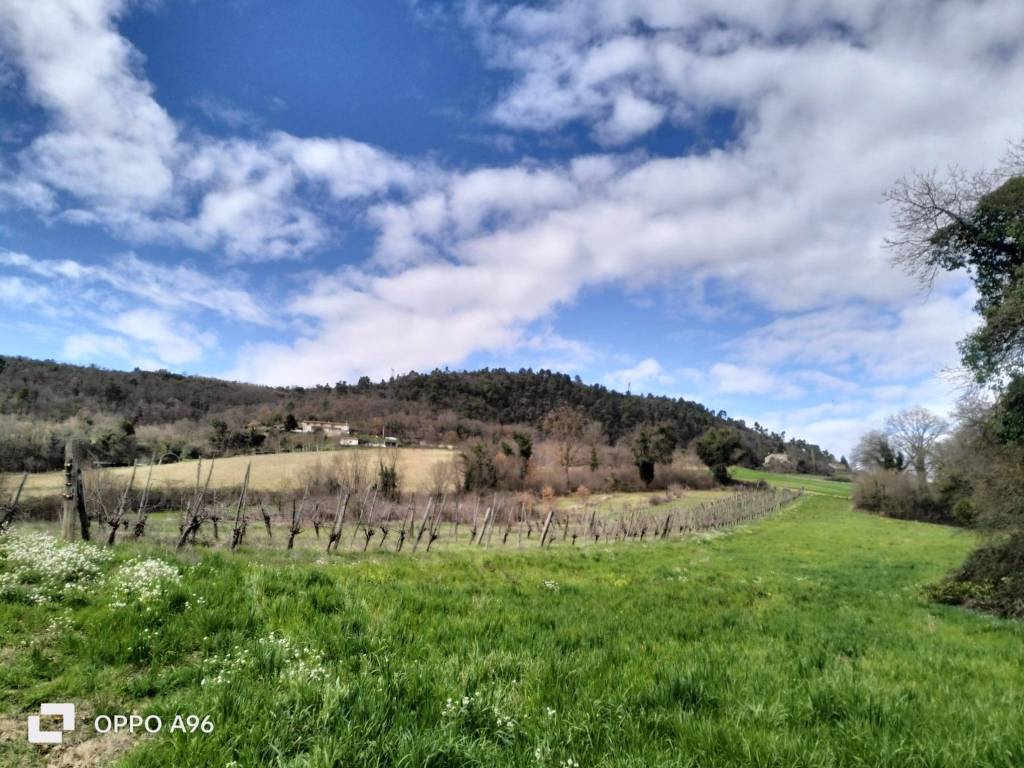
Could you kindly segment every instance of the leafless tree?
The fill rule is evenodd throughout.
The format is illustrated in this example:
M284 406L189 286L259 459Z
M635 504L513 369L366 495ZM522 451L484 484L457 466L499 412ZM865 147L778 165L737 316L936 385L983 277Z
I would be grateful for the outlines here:
M925 480L935 454L936 443L950 430L946 420L919 406L903 410L887 419L886 427L892 441L903 453L919 478Z
M851 460L854 467L861 470L898 470L903 468L903 457L893 446L888 435L880 430L873 430L866 433L861 437L851 453Z
M930 288L942 267L940 261L944 248L934 235L950 225L956 224L971 230L969 219L980 198L1012 176L1024 174L1024 138L1010 144L999 168L994 171L970 172L957 166L951 166L942 174L935 170L913 173L899 180L885 196L893 209L892 217L895 234L886 239L886 243L893 253L893 262Z
M587 425L587 420L582 410L567 406L563 406L553 410L545 417L543 425L544 432L548 434L555 443L557 448L558 462L564 471L566 487L568 489L570 468L578 465L583 444L584 435Z

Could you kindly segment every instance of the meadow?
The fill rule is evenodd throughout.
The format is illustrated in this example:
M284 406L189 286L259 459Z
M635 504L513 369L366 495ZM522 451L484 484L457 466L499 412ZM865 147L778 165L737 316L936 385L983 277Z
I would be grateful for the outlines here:
M329 556L304 548L288 553L252 546L235 553L126 544L108 550L81 544L63 552L30 531L4 542L0 571L0 703L0 765L241 766L324 768L331 766L762 766L995 767L1024 765L1024 665L1020 664L1021 625L927 602L922 590L960 562L976 541L967 531L864 515L837 494L808 492L781 512L755 523L691 537L580 548L456 549L408 554L343 552ZM95 736L82 727L63 747L32 748L24 740L24 716L42 701L78 701L83 721L103 712L209 716L213 733Z
M376 461L382 449L366 448L346 448L337 450L245 455L214 459L215 468L211 482L211 489L235 487L241 484L247 464L252 464L251 488L256 491L276 491L300 485L303 474L315 468L318 464L327 465L350 452L364 453L370 461ZM397 451L399 466L404 483L413 491L423 491L430 487L432 470L437 463L454 461L457 456L453 451L433 448L400 448L387 450L387 455ZM179 462L153 466L153 487L189 488L195 483L197 460L187 460ZM62 471L30 473L24 489L25 497L57 495L62 492L64 480ZM130 467L115 467L107 470L116 481L126 482L131 471ZM6 476L9 483L17 482L16 474ZM204 476L210 460L204 460ZM144 478L146 467L139 473Z

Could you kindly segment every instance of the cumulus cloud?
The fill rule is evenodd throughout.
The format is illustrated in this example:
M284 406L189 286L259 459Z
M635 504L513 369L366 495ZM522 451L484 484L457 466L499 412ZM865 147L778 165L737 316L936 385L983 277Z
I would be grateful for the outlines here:
M0 6L0 52L19 66L24 78L26 97L49 115L48 128L21 150L0 176L0 203L20 205L80 225L96 224L132 241L180 244L200 251L219 250L240 261L298 257L323 246L330 238L331 216L316 202L320 188L334 201L365 198L419 183L420 169L369 145L343 138L302 138L279 132L250 139L220 139L182 130L155 98L151 84L144 78L142 55L117 30L116 23L132 4L121 0L13 0Z
M613 371L605 375L605 382L612 386L621 390L641 391L652 385L667 386L672 384L674 380L673 376L665 370L659 361L649 356L633 366Z

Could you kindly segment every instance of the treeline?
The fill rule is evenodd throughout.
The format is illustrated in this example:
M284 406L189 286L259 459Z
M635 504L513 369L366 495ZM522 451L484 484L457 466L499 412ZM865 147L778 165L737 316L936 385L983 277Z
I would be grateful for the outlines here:
M486 369L473 372L434 371L427 374L411 373L375 383L365 377L353 385L345 382L311 387L269 387L156 371L116 371L14 357L0 358L0 469L38 471L60 467L64 442L72 436L87 440L93 460L111 464L129 463L135 457L169 454L179 458L308 449L322 438L296 435L284 429L287 419L322 419L346 421L362 433L395 435L405 445L434 444L462 445L481 440L496 443L518 430L540 439L546 417L558 408L576 408L594 427L597 441L609 447L629 442L640 427L657 427L681 451L712 428L727 428L736 435L736 462L758 467L767 454L799 443L826 461L835 459L826 451L755 425L751 426L694 402L660 396L624 394L553 371Z

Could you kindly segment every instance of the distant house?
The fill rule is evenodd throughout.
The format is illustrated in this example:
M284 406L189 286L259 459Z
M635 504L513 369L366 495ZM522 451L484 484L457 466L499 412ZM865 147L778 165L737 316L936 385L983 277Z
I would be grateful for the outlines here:
M351 431L349 424L345 423L315 420L300 421L298 432L311 433L319 432L330 436L343 435L349 435Z
M764 460L763 466L766 470L778 472L790 472L794 470L795 465L792 459L785 453L782 452L769 454Z
M357 447L360 442L358 437L343 437L338 440L338 445L344 447Z

